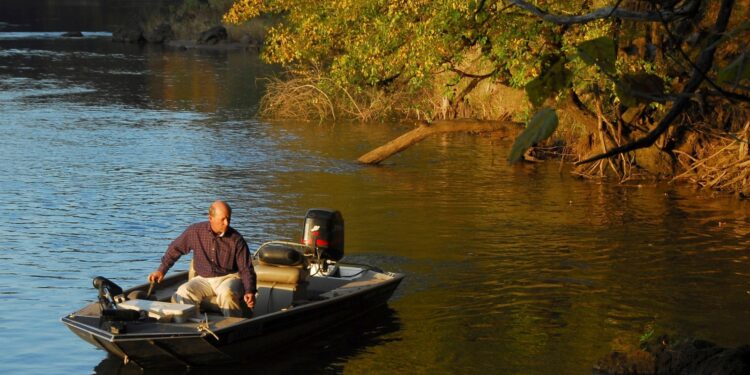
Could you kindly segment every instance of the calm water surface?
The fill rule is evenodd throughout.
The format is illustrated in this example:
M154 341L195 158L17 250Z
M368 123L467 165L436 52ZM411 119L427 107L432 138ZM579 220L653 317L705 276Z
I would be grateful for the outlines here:
M302 216L309 207L340 208L346 220L347 259L408 274L387 308L343 333L324 332L325 339L302 345L278 360L259 360L242 368L198 369L192 373L241 372L372 373L587 374L597 359L648 332L696 336L729 346L750 343L750 207L747 202L669 186L609 186L573 179L556 163L510 167L504 161L509 144L487 138L456 135L432 138L374 168L354 164L355 158L406 130L389 125L269 123L253 119L264 78L275 71L247 52L176 51L109 43L107 38L95 33L73 40L57 38L55 33L0 33L0 312L0 373L73 374L134 372L71 334L58 319L96 297L90 278L101 274L125 286L141 283L156 266L168 243L189 224L204 219L206 208L216 197L228 200L235 209L233 224L253 247L272 239L299 240ZM188 261L182 260L175 269L184 269Z

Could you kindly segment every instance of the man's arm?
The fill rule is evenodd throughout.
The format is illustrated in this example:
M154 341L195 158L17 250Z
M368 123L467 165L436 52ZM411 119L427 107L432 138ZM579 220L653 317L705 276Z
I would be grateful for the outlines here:
M148 276L148 281L159 283L163 280L164 276L168 271L181 256L188 254L191 248L190 243L191 231L194 230L194 226L190 226L178 237L169 245L161 260L160 266Z
M250 259L248 247L246 242L244 239L240 239L237 244L238 247L235 260L243 285L245 291L244 300L248 307L251 308L254 306L255 294L257 290L256 283L256 276L252 262Z

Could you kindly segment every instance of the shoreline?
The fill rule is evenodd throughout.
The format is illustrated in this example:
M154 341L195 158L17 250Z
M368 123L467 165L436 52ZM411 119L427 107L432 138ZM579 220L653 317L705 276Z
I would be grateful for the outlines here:
M251 43L231 42L221 42L213 44L200 43L196 41L188 40L170 40L160 43L167 47L182 50L198 50L221 51L229 51L244 50L259 53L262 46ZM156 44L154 43L145 43L148 44Z

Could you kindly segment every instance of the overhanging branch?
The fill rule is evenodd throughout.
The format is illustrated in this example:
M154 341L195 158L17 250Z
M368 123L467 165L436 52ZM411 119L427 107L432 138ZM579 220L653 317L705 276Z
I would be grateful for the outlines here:
M670 21L688 16L694 13L698 8L701 0L691 0L681 7L675 10L639 11L633 11L619 8L619 1L617 6L604 7L596 9L589 13L581 15L568 16L553 14L545 11L526 1L520 0L510 0L509 4L514 5L527 11L546 21L562 25L581 24L612 17L628 20L650 22L657 22L663 20Z

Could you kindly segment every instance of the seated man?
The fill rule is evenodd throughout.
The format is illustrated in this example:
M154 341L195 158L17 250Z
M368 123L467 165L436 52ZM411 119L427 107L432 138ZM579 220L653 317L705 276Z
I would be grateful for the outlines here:
M240 295L249 309L254 307L256 288L256 276L249 254L247 245L241 234L229 226L231 218L231 209L228 204L222 201L215 201L209 209L208 222L202 222L191 225L169 245L157 270L151 273L148 278L149 282L161 282L167 272L180 257L193 251L194 265L197 276L180 286L173 297L174 302L196 305L196 312L199 308L201 300L215 296L224 316L242 316Z

